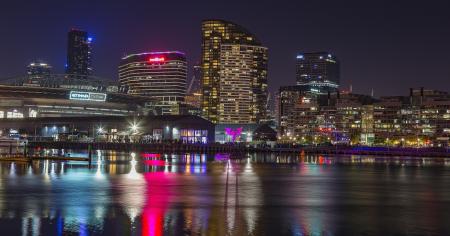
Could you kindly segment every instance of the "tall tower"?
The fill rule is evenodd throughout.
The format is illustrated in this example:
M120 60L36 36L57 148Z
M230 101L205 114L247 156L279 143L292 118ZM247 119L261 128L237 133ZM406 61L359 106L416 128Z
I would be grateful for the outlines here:
M91 49L92 38L88 36L87 32L76 29L71 29L68 34L67 62L66 69L66 73L72 77L81 78L87 78L87 76L92 74L92 67L91 62L92 58Z
M332 92L336 91L339 85L340 81L340 65L338 59L333 55L327 52L318 52L314 53L305 53L297 55L296 60L296 75L297 85L306 86L310 88L312 92L323 93Z
M204 20L202 25L202 109L204 117L215 123L256 123L265 118L266 114L268 88L267 87L267 48L262 46L258 39L248 31L242 27L233 23L221 20Z

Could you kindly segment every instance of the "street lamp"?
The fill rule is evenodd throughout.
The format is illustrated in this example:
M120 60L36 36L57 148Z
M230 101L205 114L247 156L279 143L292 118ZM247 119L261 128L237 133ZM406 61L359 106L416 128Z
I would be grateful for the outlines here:
M131 130L133 134L136 134L137 133L139 128L137 124L135 123L134 122L131 126Z

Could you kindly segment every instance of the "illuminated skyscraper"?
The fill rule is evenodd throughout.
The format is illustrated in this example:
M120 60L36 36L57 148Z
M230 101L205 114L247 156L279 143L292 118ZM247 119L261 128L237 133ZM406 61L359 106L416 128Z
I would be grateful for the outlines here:
M76 29L69 30L68 37L67 59L66 72L68 74L72 76L70 77L84 78L92 74L92 70L91 59L92 59L91 50L92 37L89 37L87 32Z
M160 114L172 114L171 108L183 101L186 94L187 66L185 54L180 52L145 52L147 53L133 54L129 55L123 58L119 66L119 76L120 86L126 90L129 94L144 96L149 97L149 103L160 110Z
M203 71L202 76L202 110L205 117L215 123L256 123L265 118L267 105L267 48L263 47L257 38L252 34L242 27L233 23L221 20L205 20L202 24L202 67Z
M340 81L340 67L338 59L333 55L329 53L325 52L319 52L317 53L306 53L297 55L296 70L296 75L297 85L307 87L306 90L317 93L323 93L332 92L336 91L339 85Z
M52 67L48 64L44 62L40 61L36 61L38 62L33 62L28 65L27 67L27 71L28 79L25 85L30 86L40 86L42 81L42 80L47 79L51 76L50 75Z

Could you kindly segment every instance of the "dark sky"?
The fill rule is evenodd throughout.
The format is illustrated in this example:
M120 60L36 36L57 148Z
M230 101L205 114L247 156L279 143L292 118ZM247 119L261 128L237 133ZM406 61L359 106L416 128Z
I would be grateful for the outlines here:
M272 92L282 85L295 84L295 57L298 52L329 51L338 56L341 62L342 87L348 87L351 83L355 92L369 93L373 87L375 95L408 94L408 87L425 87L450 91L450 4L448 0L410 1L397 0L359 1L316 0L238 1L199 1L195 0L145 1L101 1L91 0L25 1L16 0L2 2L0 9L0 78L24 74L26 65L33 59L42 59L53 65L55 72L63 72L66 56L66 33L73 26L89 31L94 37L94 63L95 75L117 80L117 66L122 56L129 53L153 50L179 50L187 53L188 61L191 65L200 58L201 20L208 18L220 18L238 23L253 32L269 49L269 84Z

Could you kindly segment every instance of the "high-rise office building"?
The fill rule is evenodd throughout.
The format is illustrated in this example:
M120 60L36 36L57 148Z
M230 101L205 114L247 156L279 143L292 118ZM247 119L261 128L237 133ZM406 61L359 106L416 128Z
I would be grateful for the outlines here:
M47 79L50 77L52 67L48 64L42 61L31 62L27 67L27 73L28 77L27 80L24 85L29 86L34 86L38 87L42 85L42 80Z
M189 84L187 88L187 95L191 95L192 94L201 92L201 75L202 71L201 66L199 63L197 63L193 66L192 75L192 76L189 82Z
M325 52L319 52L315 53L305 53L297 55L296 60L296 77L297 85L304 87L307 90L317 93L322 93L333 92L337 90L340 82L340 67L338 59L333 55L329 53Z
M233 23L221 20L204 20L202 26L202 110L205 117L215 123L257 123L266 117L268 89L267 91L267 48L262 46L259 40L247 30L240 26Z
M174 52L149 52L137 54L132 54L122 58L119 68L119 79L120 85L127 93L135 95L145 96L149 97L149 103L157 109L159 114L172 114L171 108L184 100L186 93L187 67L185 54L180 52L172 51Z
M87 32L76 29L71 29L68 34L67 62L66 69L66 73L72 77L79 78L87 78L87 76L92 74L92 67L91 63L92 59L91 49L92 37L89 37Z

